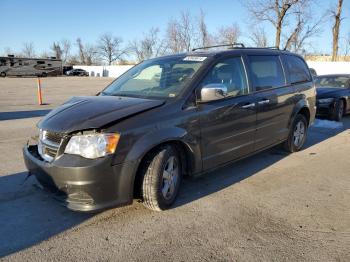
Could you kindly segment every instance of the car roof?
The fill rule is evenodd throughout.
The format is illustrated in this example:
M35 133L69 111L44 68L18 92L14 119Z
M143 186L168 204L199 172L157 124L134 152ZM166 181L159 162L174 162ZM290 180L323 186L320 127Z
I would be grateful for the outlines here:
M199 56L212 57L216 56L233 55L244 54L255 55L253 54L260 55L277 55L282 54L293 55L301 57L300 55L293 53L290 52L286 50L281 50L274 48L267 48L245 47L233 47L235 48L223 49L202 49L194 51L187 52L175 54L159 57L157 58L169 58L173 57L194 56Z

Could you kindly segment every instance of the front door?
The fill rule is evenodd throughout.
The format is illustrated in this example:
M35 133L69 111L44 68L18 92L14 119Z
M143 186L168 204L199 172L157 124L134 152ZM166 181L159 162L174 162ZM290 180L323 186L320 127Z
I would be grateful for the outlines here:
M246 72L241 57L231 57L220 61L211 69L200 85L201 88L209 84L219 83L225 85L228 91L225 98L218 100L199 104L198 109L200 113L201 141L201 149L202 153L203 169L206 170L231 161L241 157L250 153L254 150L254 137L256 125L256 100L254 95L250 93L247 81Z

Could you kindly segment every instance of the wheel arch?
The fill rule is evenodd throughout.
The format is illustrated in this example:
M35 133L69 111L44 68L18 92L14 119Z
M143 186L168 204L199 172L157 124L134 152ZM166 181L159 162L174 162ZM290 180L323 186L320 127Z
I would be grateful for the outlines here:
M344 97L340 97L340 100L342 100L344 104L344 112L347 112L348 110L348 106L347 99Z
M311 113L308 102L305 100L300 100L296 105L294 108L294 109L289 120L288 126L289 128L292 124L296 116L296 115L300 114L304 115L309 125L312 123L310 123L311 117Z
M139 196L139 191L142 179L142 170L143 166L149 155L156 151L161 147L166 145L170 145L174 147L178 152L181 160L182 166L183 174L189 175L196 171L198 168L199 163L198 163L200 155L199 148L199 142L192 138L184 129L178 128L170 128L172 129L159 130L151 135L148 135L142 138L133 146L133 150L128 154L127 159L135 159L134 161L136 165L135 170L133 175L132 192L132 196Z

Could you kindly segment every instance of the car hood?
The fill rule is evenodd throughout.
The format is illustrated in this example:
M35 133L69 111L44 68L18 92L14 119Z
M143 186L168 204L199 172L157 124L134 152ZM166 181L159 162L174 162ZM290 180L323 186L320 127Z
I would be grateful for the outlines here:
M100 128L115 123L133 115L146 111L164 104L164 101L137 98L110 96L95 96L91 97L74 97L48 114L38 123L38 127L45 130L49 130L53 132L66 133L83 130Z
M317 98L320 98L331 97L337 94L338 92L343 91L344 91L344 88L328 87L322 87L320 88L316 88Z

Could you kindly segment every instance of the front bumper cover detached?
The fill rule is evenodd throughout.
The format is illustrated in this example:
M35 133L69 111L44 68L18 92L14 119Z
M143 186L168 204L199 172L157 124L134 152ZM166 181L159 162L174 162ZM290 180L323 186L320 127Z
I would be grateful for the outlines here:
M135 164L131 162L117 165L112 165L112 156L92 160L83 158L79 156L63 154L52 162L50 163L43 160L38 153L37 145L30 145L23 148L23 155L26 166L30 173L34 175L43 187L56 195L69 209L77 211L96 211L105 209L111 207L129 204L133 201L133 188Z

